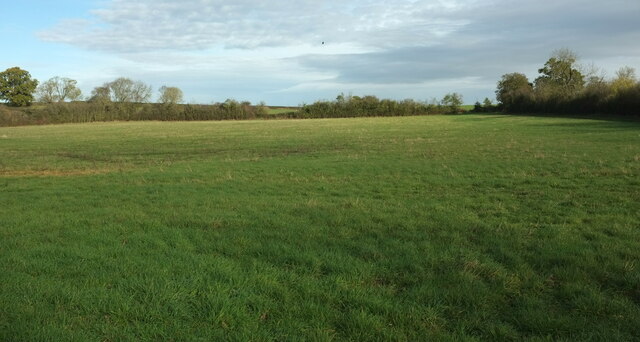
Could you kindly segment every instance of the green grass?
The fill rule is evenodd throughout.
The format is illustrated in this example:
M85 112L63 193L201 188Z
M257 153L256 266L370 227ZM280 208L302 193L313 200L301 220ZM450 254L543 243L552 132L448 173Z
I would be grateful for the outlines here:
M94 341L337 340L370 341L461 340L608 341L637 339L640 333L640 123L629 122L485 115L224 122L118 123L0 128L0 341Z
M283 114L287 113L296 112L298 111L298 108L292 107L268 107L268 114L272 115L279 114Z

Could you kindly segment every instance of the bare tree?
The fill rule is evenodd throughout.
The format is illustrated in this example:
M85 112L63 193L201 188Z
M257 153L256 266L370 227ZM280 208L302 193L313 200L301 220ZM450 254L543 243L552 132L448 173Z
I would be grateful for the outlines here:
M594 83L606 83L606 71L592 63L589 64L585 64L580 66L579 70L584 76L587 85Z
M61 102L66 100L73 101L79 100L82 94L81 91L77 86L77 81L72 79L66 78L62 78L56 77L56 92L58 97L58 101Z
M152 93L152 87L146 84L141 81L135 81L133 85L132 92L132 101L130 102L135 102L140 103L147 102L151 99Z
M162 86L159 90L160 93L159 102L165 104L175 104L183 102L183 93L180 89L176 87L172 87Z
M52 103L53 102L63 102L67 100L74 101L79 99L82 95L81 91L77 86L77 81L69 78L63 78L56 76L44 82L37 88L36 93L37 97L40 102Z
M37 101L45 103L50 103L57 102L56 93L56 86L54 82L53 83L51 78L50 80L44 82L37 87L36 92L36 97Z
M110 89L106 83L105 85L97 87L92 90L91 96L89 100L91 102L97 102L101 103L110 102L111 100L111 93Z
M148 102L151 96L152 87L140 81L132 81L131 79L122 77L108 83L103 86L109 89L112 101L117 102L135 102L137 103Z

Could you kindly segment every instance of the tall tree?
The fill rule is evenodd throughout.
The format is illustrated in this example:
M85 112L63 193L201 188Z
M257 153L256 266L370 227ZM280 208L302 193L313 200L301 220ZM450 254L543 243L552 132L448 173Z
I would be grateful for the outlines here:
M627 89L634 87L637 83L635 69L628 66L626 66L619 69L616 73L616 78L612 80L611 85L612 91L616 94Z
M151 97L151 86L147 85L141 81L134 81L128 78L122 78L122 77L103 85L110 90L111 99L115 102L133 102L137 103L148 102Z
M82 94L81 90L77 86L77 81L72 79L66 78L59 78L56 89L59 101L67 101L65 100L74 101L81 99Z
M176 87L172 87L162 86L159 90L160 93L159 102L165 104L175 104L183 102L183 93L180 89Z
M105 84L105 85L97 87L92 90L91 96L89 100L91 102L103 103L107 102L111 102L111 93L109 88L107 84Z
M463 104L462 95L454 92L455 93L450 93L445 95L442 100L441 102L443 106L447 107L448 111L451 113L456 113L460 112L460 106Z
M48 103L55 102L63 102L67 100L73 101L78 100L81 96L81 90L77 86L77 81L67 78L61 78L56 76L41 84L37 89L37 97L39 101Z
M554 52L549 60L545 63L544 67L538 70L541 75L535 81L535 89L537 94L543 98L550 97L557 97L566 98L577 94L584 86L585 82L584 77L580 71L576 67L577 55L572 51L568 49L561 49Z
M31 104L34 98L33 96L39 81L32 79L29 72L18 67L14 67L5 70L4 72L0 72L0 100L6 101L13 106L27 106Z
M37 101L44 103L50 103L57 102L56 89L56 84L51 79L44 82L37 87L36 92L36 97Z
M533 88L526 75L519 73L510 73L502 76L501 80L497 83L496 98L507 111L520 109L523 104L527 103L531 100L533 92Z

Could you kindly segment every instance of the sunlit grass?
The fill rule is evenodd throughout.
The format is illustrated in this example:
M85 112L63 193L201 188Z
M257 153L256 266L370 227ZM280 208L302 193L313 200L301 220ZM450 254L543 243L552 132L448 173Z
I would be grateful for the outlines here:
M269 114L273 114L271 115L278 114L284 114L289 113L296 112L300 109L293 107L268 107L267 112Z
M640 124L631 122L479 115L275 121L102 123L72 125L0 128L0 341L298 340L632 340L638 337L640 322Z

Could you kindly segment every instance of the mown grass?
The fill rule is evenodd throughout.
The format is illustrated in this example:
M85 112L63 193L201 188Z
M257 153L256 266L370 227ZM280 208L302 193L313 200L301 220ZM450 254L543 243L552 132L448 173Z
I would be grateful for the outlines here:
M50 341L373 340L565 340L635 340L640 334L640 123L485 115L227 122L118 123L0 128L0 341Z

